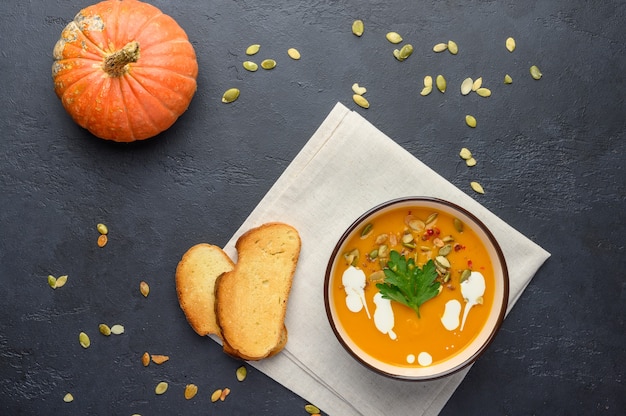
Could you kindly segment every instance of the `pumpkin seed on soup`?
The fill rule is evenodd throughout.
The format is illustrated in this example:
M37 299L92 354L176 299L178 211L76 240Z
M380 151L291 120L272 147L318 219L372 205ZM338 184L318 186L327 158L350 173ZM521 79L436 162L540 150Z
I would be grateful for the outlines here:
M394 44L398 44L398 43L402 42L403 38L396 32L388 32L386 35L386 39L390 42Z
M456 231L460 233L463 232L464 228L464 224L463 223L460 219L456 218L453 219L453 224Z
M261 62L261 67L266 70L270 70L276 67L277 64L275 60L271 59L266 59Z
M258 44L252 44L247 48L245 53L250 56L254 55L259 52L260 49L260 45Z
M252 61L244 61L242 65L247 71L254 72L258 70L258 64Z
M293 48L289 48L287 52L290 58L295 59L293 60L298 60L301 58L301 54L300 53L297 49Z
M225 103L231 103L238 99L238 98L240 94L240 90L236 88L232 88L228 90L223 94L222 98L222 102Z
M364 31L364 24L362 20L358 19L352 23L352 32L355 36L360 37L361 37Z

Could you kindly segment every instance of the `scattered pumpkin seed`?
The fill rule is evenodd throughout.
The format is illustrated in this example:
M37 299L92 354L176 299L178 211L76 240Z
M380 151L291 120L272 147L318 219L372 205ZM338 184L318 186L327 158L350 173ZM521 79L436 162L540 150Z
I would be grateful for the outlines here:
M427 86L429 87L424 87L420 93L420 95L425 96L429 95L432 91L432 86Z
M484 190L481 184L477 182L473 181L470 184L471 188L476 192L480 194L484 194Z
M236 377L239 382L240 382L244 381L247 376L247 368L244 366L240 366L236 371Z
M445 51L447 48L448 50L448 44L444 43L439 43L435 45L434 44L433 50L435 53L439 53Z
M361 37L364 31L364 24L362 20L358 19L352 23L352 33L358 37Z
M397 60L401 60L400 55L400 50L398 49L394 49L393 51L393 55Z
M258 64L252 61L244 61L242 64L242 65L247 71L254 72L258 70Z
M211 401L214 402L215 402L220 399L220 398L222 394L222 389L218 389L214 391L211 396Z
M118 335L123 334L124 332L124 326L123 326L119 324L116 324L111 327L111 334Z
M471 274L471 270L469 269L464 269L461 273L461 274L460 278L459 283L461 283L468 279Z
M111 331L110 327L106 324L102 323L103 324L99 324L99 331L102 335L109 336L111 335Z
M468 167L472 167L476 165L477 164L477 160L476 162L475 158L472 157L466 160L466 164Z
M386 35L386 39L393 44L397 44L401 42L402 42L403 38L396 32L388 32Z
M472 154L470 150L464 147L460 150L459 155L463 160L467 160L471 158L472 156Z
M456 218L453 219L453 224L456 231L460 233L462 233L464 229L464 225L462 221L460 219Z
M101 223L98 223L96 229L97 227L97 231L101 234L104 235L108 234L108 228L105 224Z
M482 85L482 77L480 77L475 80L474 81L472 85L472 91L477 91Z
M491 96L491 90L487 88L483 87L476 89L476 93L480 96L483 97L487 97Z
M149 286L146 281L141 281L139 286L140 289L140 293L145 297L147 297L149 294L150 290Z
M254 55L259 52L260 49L260 45L258 44L252 44L247 48L245 53L250 56Z
M228 388L224 388L222 391L222 392L219 399L221 400L219 401L224 401L226 397L230 394L230 389Z
M293 60L298 60L301 58L301 54L300 53L297 49L293 48L289 48L287 52L290 58L295 59Z
M55 289L58 288L63 287L67 282L68 276L66 275L62 275L56 279Z
M152 362L153 362L158 365L160 365L169 360L169 356L165 355L159 355L153 354L151 357Z
M436 80L436 84L439 91L443 93L445 92L447 85L447 83L443 75L437 75Z
M367 99L364 97L360 95L356 94L353 95L353 100L356 104L365 109L369 108L370 105Z
M146 367L149 365L150 361L150 355L148 352L144 352L144 353L142 356L141 361L143 366Z
M107 244L108 240L108 239L107 235L103 234L102 234L98 237L97 241L97 245L102 248L103 247Z
M240 94L240 90L236 88L230 88L223 94L222 98L222 102L225 103L231 103L238 99L238 98Z
M400 50L397 57L395 58L402 62L412 55L413 51L413 46L410 44L405 44Z
M48 274L47 281L49 285L52 289L56 289L56 283L57 279L53 276Z
M347 263L353 266L357 265L359 261L360 253L358 249L354 249L344 254L344 257Z
M187 384L184 391L184 395L185 399L189 400L191 399L197 394L198 390L198 386L194 384Z
M536 80L539 80L542 76L542 74L539 68L535 65L534 65L530 67L530 73L532 77Z
M452 250L452 246L451 244L447 244L445 245L439 249L438 254L440 256L447 256Z
M455 55L458 53L458 46L454 41L450 40L449 39L447 46L448 51L452 54Z
M514 39L515 38L509 37L506 40L505 44L506 48L509 52L513 52L514 51L516 47L516 43Z
M82 347L86 349L87 348L90 346L90 339L88 335L84 332L80 332L79 335L79 342Z
M157 395L161 395L165 393L169 387L167 382L162 381L157 384L155 388L155 392Z
M378 256L378 249L373 249L368 255L368 257L372 260L376 259Z
M424 87L432 87L433 83L433 81L432 76L428 75L424 77L424 82L423 80Z
M368 278L370 282L375 282L382 281L385 279L385 275L383 270L379 270L377 271L372 273Z
M312 415L318 413L320 413L320 409L316 406L311 404L308 404L304 406L306 412Z
M73 395L70 393L66 393L63 398L63 401L67 403L69 403L73 401L74 399Z
M361 87L358 83L354 83L352 86L352 91L353 89L354 94L362 95L366 93L367 91L368 90L364 87Z
M510 75L508 74L506 74L504 78L504 83L507 84L511 84L513 81Z
M270 70L276 67L277 64L275 60L271 59L266 59L261 62L261 67L266 70Z
M467 125L472 128L475 128L477 124L477 122L474 116L470 115L466 115L465 120Z
M473 80L469 77L465 79L464 80L461 85L461 94L465 96L466 95L467 95L471 92L473 83Z

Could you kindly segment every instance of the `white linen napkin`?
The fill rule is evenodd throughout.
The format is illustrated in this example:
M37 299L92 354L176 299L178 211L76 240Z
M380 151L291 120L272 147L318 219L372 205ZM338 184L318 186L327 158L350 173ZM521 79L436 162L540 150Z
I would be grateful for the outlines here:
M329 415L435 415L440 411L466 374L468 369L439 380L428 382L397 381L371 372L351 358L336 339L327 320L323 298L323 284L326 266L334 246L346 228L365 211L387 200L404 196L430 196L448 200L468 209L485 223L497 239L504 253L510 276L509 311L539 268L549 256L547 252L521 234L421 162L355 112L338 103L315 133L224 248L234 261L237 257L235 241L247 229L272 221L286 222L298 229L302 240L301 254L294 279L286 317L289 338L285 349L274 357L250 364L320 408Z

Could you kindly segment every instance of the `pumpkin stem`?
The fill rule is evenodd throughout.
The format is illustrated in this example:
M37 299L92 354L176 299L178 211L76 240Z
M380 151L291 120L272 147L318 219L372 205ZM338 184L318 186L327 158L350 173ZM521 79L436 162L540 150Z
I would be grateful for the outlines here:
M130 42L121 49L111 54L104 59L103 69L110 77L118 77L127 72L127 65L138 61L140 55L138 42L134 41Z

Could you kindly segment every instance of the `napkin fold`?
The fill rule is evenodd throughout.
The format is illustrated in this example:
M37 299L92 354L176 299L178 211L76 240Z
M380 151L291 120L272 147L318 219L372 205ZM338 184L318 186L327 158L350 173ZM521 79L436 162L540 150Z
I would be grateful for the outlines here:
M302 248L287 309L286 324L289 331L288 343L283 351L274 357L250 364L283 385L316 405L329 415L437 415L466 375L469 368L445 378L429 382L408 382L394 380L371 372L351 358L335 338L326 316L323 298L323 285L326 266L334 246L346 228L365 211L387 200L405 196L430 196L448 200L466 208L484 222L501 245L509 269L510 289L508 313L539 268L549 256L547 252L514 229L417 159L359 115L338 103L318 129L223 249L234 259L238 258L234 244L242 233L265 222L278 221L289 223L298 229L302 240Z

